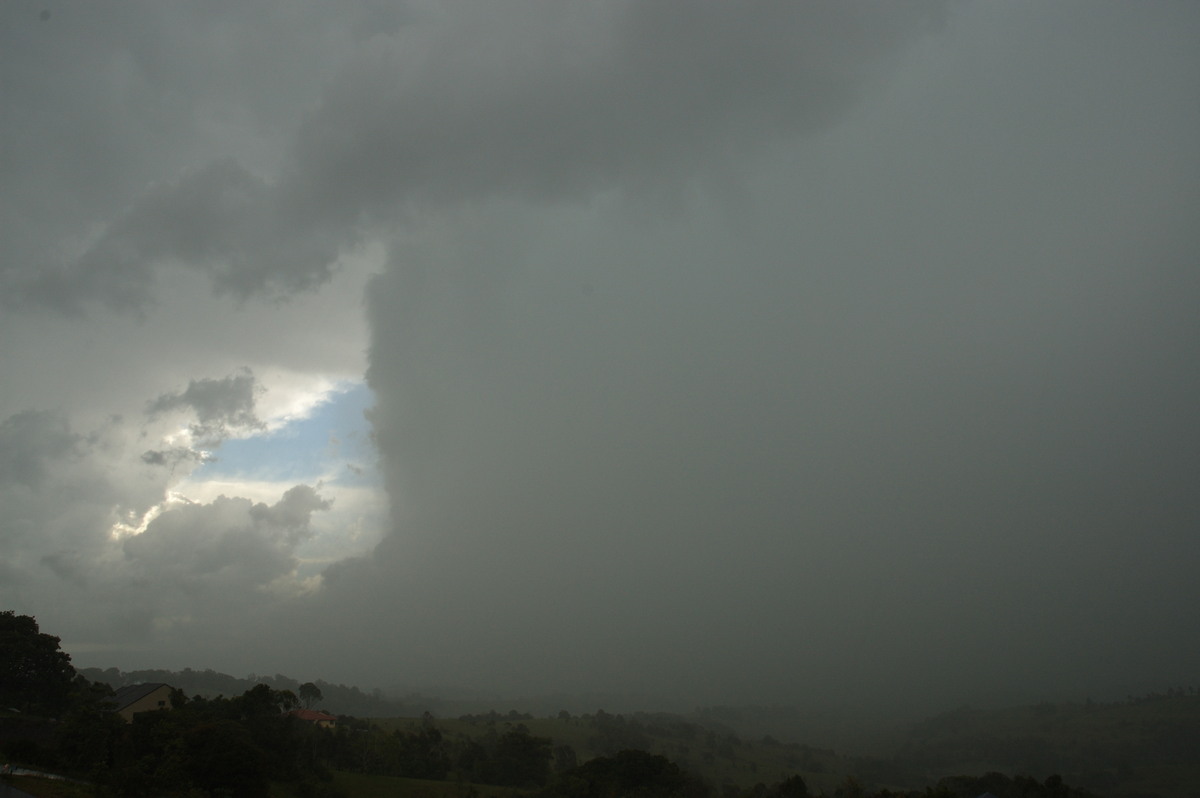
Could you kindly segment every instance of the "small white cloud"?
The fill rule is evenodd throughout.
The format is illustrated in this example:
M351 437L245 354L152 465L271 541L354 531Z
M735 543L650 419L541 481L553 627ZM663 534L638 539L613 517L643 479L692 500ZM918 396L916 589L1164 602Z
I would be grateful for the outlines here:
M351 381L316 375L276 370L263 378L271 385L258 401L258 408L267 430L273 432L283 429L289 425L308 418L319 408L333 399L336 394L349 390L355 383Z

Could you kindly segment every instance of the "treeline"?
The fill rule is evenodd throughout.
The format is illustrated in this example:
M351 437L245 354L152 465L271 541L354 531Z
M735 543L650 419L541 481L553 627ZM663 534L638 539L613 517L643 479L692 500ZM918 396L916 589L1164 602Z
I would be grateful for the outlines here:
M918 774L960 772L968 766L1011 773L1016 772L1060 773L1072 782L1104 795L1133 795L1181 798L1194 795L1194 786L1200 782L1200 696L1178 689L1167 693L1103 704L1096 702L1049 704L999 710L958 709L917 724L889 763L896 769Z
M75 776L94 784L96 796L142 796L231 795L259 798L267 795L271 782L287 784L294 796L334 795L326 788L332 776L325 764L327 743L325 731L285 713L299 703L291 691L276 691L263 684L233 698L188 698L179 690L173 692L170 710L137 713L128 724L114 711L103 690L96 690L91 699L78 704L56 724L52 741L7 752L22 763Z
M287 794L300 798L345 798L336 786L334 771L513 787L528 791L535 798L808 798L810 791L799 775L745 789L726 786L719 791L664 756L630 748L578 764L569 748L532 734L521 722L500 733L494 727L478 737L444 735L431 715L424 715L416 729L387 731L369 721L343 716L335 729L321 728L287 713L299 703L294 694L261 684L234 698L189 698L176 689L169 710L138 713L127 724L105 703L106 691L98 687L71 707L45 745L26 740L5 750L24 764L62 770L93 782L97 797L165 798L202 795L250 798ZM936 789L910 792L871 791L850 777L834 793L832 798L972 798L986 791L1000 798L1086 798L1086 793L1069 788L1058 776L1041 781L990 774L980 778L943 779Z
M1200 695L1200 690L1195 686L1181 687L1170 687L1164 692L1152 692L1139 696L1130 695L1126 697L1125 703L1135 705L1155 702L1188 696L1195 696ZM1092 706L1093 702L1088 698L1087 704Z
M558 717L589 750L586 762L573 747L533 733L522 720L552 729L554 720L539 721L517 713L468 716L457 732L447 733L429 713L402 728L390 728L343 713L334 728L323 728L292 713L303 697L325 702L341 688L327 683L261 682L234 696L189 694L181 685L231 691L240 684L214 672L106 671L96 675L119 682L175 682L168 709L136 713L128 723L116 712L110 684L76 672L56 637L41 633L34 619L5 610L0 619L0 761L61 772L90 782L99 798L122 796L157 798L217 796L318 798L340 796L339 772L516 788L539 798L806 798L811 792L800 774L782 774L777 782L762 781L749 788L729 784L716 788L687 764L695 746L703 767L722 759L756 775L758 763L745 760L751 748L725 727L708 728L668 715L620 716L601 711L575 718L562 711ZM936 788L906 793L868 788L848 777L834 790L821 792L834 798L971 798L988 791L1000 798L1077 798L1083 795L1055 776L1042 781L993 774L979 779L942 780ZM643 749L669 739L674 748L655 753ZM777 752L783 744L763 739L760 747Z
M298 692L301 681L278 673L272 676L251 674L243 679L209 669L197 670L186 668L180 671L153 669L122 671L116 668L84 668L77 671L89 681L101 682L115 689L128 685L147 683L165 683L178 688L186 694L210 697L239 695L259 684L265 684L272 689ZM313 682L323 695L322 707L329 712L363 717L414 716L428 710L438 711L438 700L414 695L400 700L388 697L378 690L364 692L357 687L331 683L318 679Z
M260 684L234 698L189 698L180 690L173 691L169 709L136 713L128 724L111 709L109 689L97 683L91 691L79 695L60 720L39 724L46 735L5 739L2 753L22 765L63 772L92 783L99 798L122 796L137 798L207 795L258 798L285 792L298 798L342 797L334 781L334 771L519 788L545 798L599 798L622 795L670 798L714 798L711 788L661 755L626 750L578 764L569 746L555 746L550 738L536 736L520 723L499 734L494 728L478 736L444 736L431 715L424 715L417 729L388 731L366 720L341 715L335 728L323 728L288 713L300 703L294 693ZM37 721L26 718L25 729Z

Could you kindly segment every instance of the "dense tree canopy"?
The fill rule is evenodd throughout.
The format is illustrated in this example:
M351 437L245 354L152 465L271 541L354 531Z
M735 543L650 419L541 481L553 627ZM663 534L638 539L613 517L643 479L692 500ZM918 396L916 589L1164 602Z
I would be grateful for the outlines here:
M0 707L15 708L25 712L33 711L58 712L68 701L75 672L68 655L59 648L60 638L40 632L36 619L10 611L0 611Z
M323 700L323 694L319 687L312 682L307 682L299 686L298 691L298 696L300 700L304 704L305 708L311 708L313 704Z

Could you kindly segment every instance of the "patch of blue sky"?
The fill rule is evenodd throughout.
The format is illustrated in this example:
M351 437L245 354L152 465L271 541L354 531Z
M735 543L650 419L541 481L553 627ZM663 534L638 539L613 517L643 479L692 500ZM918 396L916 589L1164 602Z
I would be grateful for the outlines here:
M370 426L363 413L373 404L373 397L365 383L348 383L334 391L306 417L294 420L279 429L246 438L226 441L213 452L214 459L192 472L191 479L198 482L213 480L248 480L314 482L318 480L347 485L369 485L379 482L375 451L370 439Z

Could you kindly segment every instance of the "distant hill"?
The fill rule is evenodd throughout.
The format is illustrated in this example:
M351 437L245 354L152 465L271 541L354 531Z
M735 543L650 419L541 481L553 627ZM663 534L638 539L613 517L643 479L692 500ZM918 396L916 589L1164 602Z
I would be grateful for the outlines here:
M905 726L869 725L824 712L807 712L790 707L716 707L699 710L693 717L709 724L719 723L749 740L803 741L840 752L829 764L834 771L852 773L867 784L907 789L935 786L942 779L952 775L998 773L1035 776L1039 781L1056 774L1072 785L1107 798L1200 798L1200 692L1193 688L1175 688L1164 692L1107 703L1088 701L993 709L960 708Z
M665 756L686 771L700 777L724 794L726 786L747 789L757 784L776 783L798 774L815 794L833 795L849 775L851 762L830 750L767 738L756 740L742 739L733 729L701 714L643 713L612 714L602 710L576 715L563 711L555 717L537 717L511 710L507 713L491 712L436 719L437 728L451 740L488 739L521 725L537 736L551 739L556 757L567 756L581 763L631 748ZM398 717L372 721L386 730L410 733L420 729L427 719Z
M107 684L115 689L125 685L152 682L163 682L182 690L189 698L198 695L208 698L219 696L231 697L239 695L261 683L277 690L290 690L297 695L302 681L279 674L271 676L253 674L240 678L208 669L198 671L188 668L178 671L152 669L123 672L116 668L82 668L77 671L89 680ZM318 679L312 681L322 692L321 709L336 714L353 715L359 717L380 717L402 715L418 715L425 711L438 711L439 699L414 696L398 699L386 696L379 690L365 692L356 687L330 683Z
M1110 798L1154 795L1163 798L1200 798L1200 695L1194 690L1178 689L1116 703L1051 703L999 710L960 709L933 717L912 727L900 749L888 760L891 767L912 777L933 780L945 774L999 772L1009 773L1058 774L1073 785Z
M1072 785L1107 798L1200 798L1200 695L1194 688L1171 690L1114 703L1074 702L999 709L959 708L902 728L848 728L834 715L781 706L701 708L689 713L596 712L540 717L517 711L498 699L489 710L462 714L463 706L486 706L486 700L440 699L413 694L397 699L378 691L313 680L323 695L319 707L333 713L372 719L384 728L415 729L428 711L448 735L469 738L499 733L519 723L569 749L580 762L625 748L637 748L661 754L713 784L747 787L801 774L814 793L834 794L850 774L866 785L908 790L936 786L945 776L998 774L1034 776L1039 781L1056 774ZM193 696L238 696L261 682L277 690L299 691L300 681L283 675L235 677L209 670L144 670L127 672L86 668L78 671L87 678L117 687L144 682L166 682ZM844 746L855 755L834 752Z

